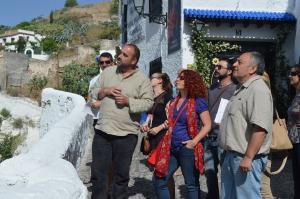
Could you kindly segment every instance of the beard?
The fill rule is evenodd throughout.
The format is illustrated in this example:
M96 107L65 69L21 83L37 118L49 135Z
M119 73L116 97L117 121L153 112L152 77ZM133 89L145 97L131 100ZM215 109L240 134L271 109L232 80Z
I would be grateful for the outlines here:
M229 74L224 74L222 75L218 73L216 76L218 79L220 81L229 76L227 75Z

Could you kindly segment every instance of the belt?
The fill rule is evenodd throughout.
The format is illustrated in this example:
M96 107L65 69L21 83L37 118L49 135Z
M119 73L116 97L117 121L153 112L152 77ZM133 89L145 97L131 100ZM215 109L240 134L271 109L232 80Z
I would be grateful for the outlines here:
M234 155L244 158L245 155L241 153L231 150L227 150L226 153L229 152L227 153L232 153ZM253 160L262 158L267 156L267 154L261 153L263 154L258 154L254 156Z

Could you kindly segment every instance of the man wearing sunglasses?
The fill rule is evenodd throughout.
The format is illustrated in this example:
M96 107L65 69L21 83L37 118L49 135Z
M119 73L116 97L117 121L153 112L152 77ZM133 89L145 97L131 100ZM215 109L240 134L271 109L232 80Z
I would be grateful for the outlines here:
M92 124L95 126L99 117L100 100L98 100L95 98L93 99L91 95L92 88L93 89L96 85L96 83L100 76L100 72L104 70L108 67L112 65L113 61L113 58L111 54L107 52L103 52L98 56L96 58L97 64L99 67L99 74L91 79L89 83L89 92L88 101L89 101L91 106L91 110L93 114L94 123Z
M205 149L204 159L205 163L205 175L206 175L208 191L207 198L214 199L219 199L218 177L217 176L218 170L218 166L220 162L222 152L217 143L217 139L219 132L219 124L214 121L218 111L221 99L229 100L235 91L236 87L232 80L232 66L234 57L224 55L214 59L217 60L213 66L214 68L214 76L218 81L211 86L208 91L208 102L210 115L213 121L211 130L207 137L206 137L204 145Z

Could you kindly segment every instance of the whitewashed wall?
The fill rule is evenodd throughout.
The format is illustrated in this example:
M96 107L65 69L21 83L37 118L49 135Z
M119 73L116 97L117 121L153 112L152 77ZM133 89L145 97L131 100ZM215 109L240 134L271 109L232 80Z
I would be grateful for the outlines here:
M163 71L168 73L173 81L175 79L179 68L186 68L188 64L194 63L194 58L191 47L190 41L191 31L191 27L184 21L183 10L187 8L201 9L232 10L255 11L280 12L293 12L295 16L300 16L300 3L295 0L208 0L182 0L181 11L182 20L181 27L181 50L169 55L167 52L167 27L163 25L159 25L154 23L149 23L149 17L143 18L138 16L133 6L132 0L122 1L128 5L128 42L137 44L141 51L141 58L139 64L140 67L147 75L149 70L149 62L161 56L162 57ZM252 24L245 28L242 24L237 24L233 27L223 23L222 25L218 27L213 24L210 24L209 29L208 38L213 39L228 40L251 41L275 41L276 37L276 29L271 29L268 24L258 29L256 25ZM298 21L296 40L294 42L294 34L289 35L283 48L286 52L286 55L293 65L294 60L298 59L300 52L300 45L294 45L294 43L300 43L300 26ZM167 12L168 6L168 0L163 0L163 13ZM236 28L242 31L243 35L238 37L235 34ZM145 2L145 12L148 13L148 1Z
M296 63L300 62L300 1L295 0L296 2L294 8L294 12L293 12L297 19L296 32L294 44L295 43L294 53L295 61L295 63Z
M154 23L149 23L149 17L143 18L138 16L133 6L132 0L128 0L128 43L133 43L137 45L141 51L141 55L140 60L138 64L141 70L143 70L147 75L149 72L149 62L150 62L157 58L162 57L163 72L167 72L174 81L177 74L177 70L181 67L182 61L181 54L181 50L168 55L167 48L167 28L165 25L161 25ZM168 5L168 1L164 0L163 13L167 12ZM145 3L145 12L148 12L148 3Z
M43 120L41 120L41 126L47 126L47 130L44 133L43 138L26 153L12 158L5 161L0 164L0 198L11 199L54 199L84 199L88 196L86 188L81 181L78 176L75 168L80 164L80 159L83 155L89 132L92 130L92 117L88 115L85 110L85 101L81 96L52 89L43 89L42 100Z

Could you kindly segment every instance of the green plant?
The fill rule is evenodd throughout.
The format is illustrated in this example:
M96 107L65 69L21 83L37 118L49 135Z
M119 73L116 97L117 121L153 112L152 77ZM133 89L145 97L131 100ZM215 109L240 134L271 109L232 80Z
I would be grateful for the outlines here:
M1 112L0 113L4 119L9 119L7 118L11 117L11 115L10 111L5 108L2 108Z
M13 121L12 125L15 129L19 129L23 128L23 122L22 118L14 118Z
M64 7L73 7L78 5L77 1L75 0L66 0L65 3Z
M17 46L17 50L19 53L23 53L25 49L26 43L25 39L22 37L20 37L16 44Z
M99 73L99 69L94 65L90 67L86 67L77 63L72 63L70 64L65 66L62 75L62 89L65 91L75 93L80 95L86 98L88 90L89 82L91 78Z
M48 79L44 76L39 76L35 75L30 79L29 84L29 86L30 92L35 91L39 91L43 89L47 84L48 83Z
M191 24L192 28L192 32L191 41L193 52L194 52L195 62L192 67L194 68L200 73L207 85L210 85L211 71L212 59L217 55L221 53L232 51L240 51L240 46L232 44L228 42L219 42L221 41L215 42L209 41L205 38L205 34L207 33L205 29L200 31L197 30L195 21L192 21Z
M100 39L114 39L114 40L118 39L120 34L121 30L117 21L113 21L109 23L107 22L103 22L101 25L102 29L100 33Z
M52 54L53 52L57 52L59 48L58 44L57 43L53 38L48 37L43 39L42 39L41 43L43 48L43 51L49 54Z
M276 107L278 111L281 116L286 117L286 110L288 109L289 97L289 85L288 81L289 61L285 56L285 52L282 48L282 47L285 42L288 35L292 30L293 32L293 26L287 24L283 24L279 26L277 34L276 53L276 67L274 67L274 80L272 89L272 93L277 94L275 95L274 96L274 101L276 105Z
M110 15L117 15L118 14L119 4L119 0L112 0L111 6L110 9Z
M4 160L12 157L14 152L19 144L22 142L22 138L21 135L11 136L13 135L8 135L6 134L0 143L0 155L2 156L1 159Z

